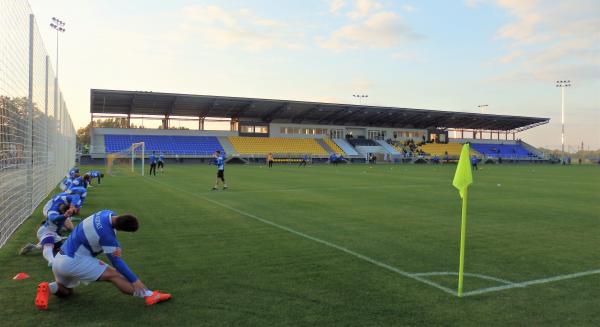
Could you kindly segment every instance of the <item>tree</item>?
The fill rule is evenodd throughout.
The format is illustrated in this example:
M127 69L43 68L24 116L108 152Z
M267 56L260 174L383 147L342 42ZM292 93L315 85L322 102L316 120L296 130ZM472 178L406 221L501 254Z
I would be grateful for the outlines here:
M105 128L128 128L127 123L127 118L121 117L116 117L114 118L100 119L94 122L94 127ZM92 123L91 122L86 126L78 129L76 137L77 143L78 148L85 145L89 145L91 141L90 131ZM137 128L132 123L131 128Z

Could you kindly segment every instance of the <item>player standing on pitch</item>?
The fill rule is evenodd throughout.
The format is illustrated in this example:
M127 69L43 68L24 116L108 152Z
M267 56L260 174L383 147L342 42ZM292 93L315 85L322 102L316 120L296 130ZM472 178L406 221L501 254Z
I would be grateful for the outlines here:
M162 174L163 172L164 174L164 157L162 152L161 152L158 157L158 168Z
M151 155L149 157L150 164L150 168L149 175L152 175L154 172L154 176L156 176L156 166L157 162L155 154L155 151L153 151Z
M219 184L219 180L221 180L223 185L223 190L227 189L227 185L225 181L224 174L224 167L225 159L224 157L218 149L213 155L214 159L215 158L213 163L217 166L217 176L215 184L212 190L217 190Z

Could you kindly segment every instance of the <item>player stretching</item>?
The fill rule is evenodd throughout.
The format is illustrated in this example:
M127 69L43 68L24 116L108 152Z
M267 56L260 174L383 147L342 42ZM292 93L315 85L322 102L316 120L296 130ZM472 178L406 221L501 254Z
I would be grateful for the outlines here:
M47 260L50 267L53 265L54 255L53 251L56 243L57 245L63 240L59 233L64 226L68 230L73 230L73 223L68 218L78 211L81 205L81 201L79 195L74 194L60 193L49 201L44 207L43 212L46 219L37 231L37 237L39 241L39 245L33 244L27 244L21 249L20 254L24 255L36 248L41 248L43 257Z
M214 187L211 189L216 191L219 184L219 180L221 180L223 185L223 190L227 189L227 185L224 178L224 166L225 160L220 151L218 149L214 154L214 159L215 157L214 163L217 167L218 168L216 181Z
M101 184L101 179L104 178L104 174L102 172L95 170L91 170L93 171L89 171L86 175L89 175L90 177L90 184L91 186L91 182L92 178L97 178L98 185L99 184Z
M36 308L47 310L48 302L50 293L63 297L71 295L74 287L78 286L81 282L108 281L112 283L123 293L137 297L144 298L147 305L151 305L171 299L171 295L157 291L150 291L142 282L129 268L121 258L122 250L116 236L116 231L133 232L137 231L139 224L136 217L128 214L118 215L114 212L109 210L104 210L96 213L82 221L74 230L61 248L54 261L53 270L55 282L43 282L39 284L35 301ZM113 267L94 257L104 252Z
M164 157L162 152L161 152L158 157L158 162L157 160L158 165L157 165L161 173L164 173Z
M156 159L155 152L154 150L150 156L149 155L150 166L150 170L149 174L152 175L154 171L154 176L156 176Z

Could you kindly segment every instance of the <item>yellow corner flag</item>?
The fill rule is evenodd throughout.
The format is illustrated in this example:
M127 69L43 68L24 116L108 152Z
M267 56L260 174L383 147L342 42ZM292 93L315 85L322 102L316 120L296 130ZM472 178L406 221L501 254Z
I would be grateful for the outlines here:
M466 227L467 199L468 187L473 182L470 161L470 148L468 143L463 145L461 153L455 174L452 185L458 189L462 200L462 213L461 234L460 249L459 268L458 297L462 296L464 271L464 255L465 249Z
M470 162L470 148L468 143L463 145L460 157L452 184L458 189L460 194L461 198L465 198L467 188L472 182L472 174Z

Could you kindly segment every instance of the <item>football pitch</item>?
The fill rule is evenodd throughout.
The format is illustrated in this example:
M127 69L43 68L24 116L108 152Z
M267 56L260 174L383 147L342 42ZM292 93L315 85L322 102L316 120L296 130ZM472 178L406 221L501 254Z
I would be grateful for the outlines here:
M101 185L90 189L81 217L102 209L133 213L140 218L140 230L134 234L118 233L125 261L149 288L172 293L173 300L147 308L142 300L121 294L109 283L94 283L76 288L75 295L68 299L51 298L48 312L38 312L33 303L37 283L53 278L39 252L18 257L18 248L35 239L35 231L41 219L41 206L0 251L0 323L6 326L185 326L283 326L287 325L326 326L566 326L600 326L600 166L486 165L474 173L469 199L465 268L465 296L456 296L460 227L460 197L451 183L456 165L403 165L291 166L225 166L229 190L210 191L217 171L213 165L168 164L164 174L143 177L124 172L104 179ZM17 282L11 279L18 272L27 272L32 278Z

